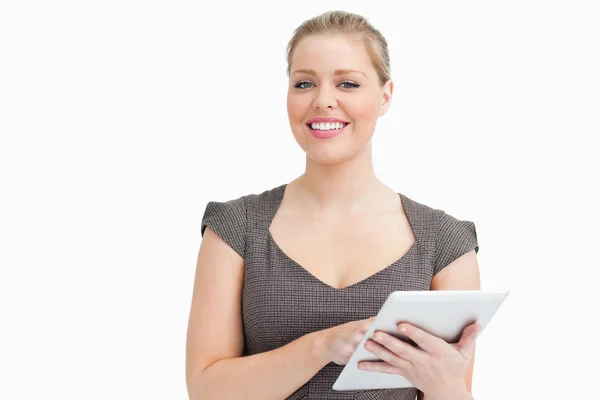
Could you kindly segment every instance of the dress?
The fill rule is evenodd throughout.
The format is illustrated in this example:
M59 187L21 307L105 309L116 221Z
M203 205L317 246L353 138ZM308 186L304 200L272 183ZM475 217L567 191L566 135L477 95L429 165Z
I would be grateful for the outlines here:
M463 254L474 249L479 252L475 223L457 219L441 210L428 207L398 193L402 205L416 239L412 246L401 258L382 270L354 284L341 289L335 288L321 281L285 254L275 242L268 229L281 203L286 184L257 194L249 194L233 200L220 202L212 201L207 204L201 226L203 236L207 225L245 259L242 299L243 324L245 341L244 355L251 355L275 349L311 332L376 315L390 292L400 290L429 290L433 275ZM415 400L417 392L415 388L346 391L334 391L331 387L344 367L330 362L312 378L287 398L288 400L311 399L326 399Z

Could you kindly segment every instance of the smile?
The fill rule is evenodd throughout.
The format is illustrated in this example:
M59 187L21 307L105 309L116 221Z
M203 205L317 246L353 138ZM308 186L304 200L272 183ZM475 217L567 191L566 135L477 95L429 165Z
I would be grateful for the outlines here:
M307 126L314 137L320 139L325 139L334 137L340 134L347 125L349 125L348 123L334 122L330 123L328 122L326 123L320 122L318 123L307 124Z
M347 125L347 123L339 122L317 122L315 123L308 124L308 125L311 129L316 130L322 131L335 130L341 129Z

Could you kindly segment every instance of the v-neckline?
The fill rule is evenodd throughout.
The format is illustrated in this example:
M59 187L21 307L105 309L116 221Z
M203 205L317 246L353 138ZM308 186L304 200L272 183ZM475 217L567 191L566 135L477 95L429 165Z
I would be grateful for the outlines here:
M310 279L327 288L339 292L349 290L367 283L390 270L404 261L414 252L419 244L419 239L414 225L414 220L407 207L406 197L402 193L397 193L402 207L414 236L415 240L409 249L399 258L387 266L368 276L356 282L341 288L337 288L325 282L317 277L299 263L285 253L275 240L271 233L270 228L276 214L281 206L287 184L283 184L277 188L276 199L274 207L270 214L266 227L267 234L270 244L275 248L278 253L298 269Z

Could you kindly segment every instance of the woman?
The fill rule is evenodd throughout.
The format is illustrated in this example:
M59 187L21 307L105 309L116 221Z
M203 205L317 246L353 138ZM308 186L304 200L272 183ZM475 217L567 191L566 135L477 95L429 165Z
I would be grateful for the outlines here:
M458 344L449 344L411 325L398 326L420 346L416 349L388 334L375 335L364 346L383 361L362 363L365 369L404 375L416 388L334 392L331 387L389 293L396 290L479 289L476 230L473 222L457 220L443 211L431 208L390 189L375 176L372 162L371 141L377 120L388 109L393 93L386 40L363 17L343 12L328 12L301 24L288 46L289 87L287 105L291 131L306 155L306 170L298 179L272 189L223 202L209 202L205 211L188 329L186 375L190 399L413 399L418 395L426 400L469 399L477 325L467 326Z

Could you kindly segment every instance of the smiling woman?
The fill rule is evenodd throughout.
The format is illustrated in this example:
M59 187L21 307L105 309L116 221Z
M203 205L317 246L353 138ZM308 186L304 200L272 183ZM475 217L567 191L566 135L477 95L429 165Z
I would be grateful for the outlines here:
M434 353L423 348L406 350L404 343L392 338L368 344L370 350L386 362L365 364L369 370L402 374L415 384L414 388L335 392L332 386L390 292L400 290L479 289L478 244L474 222L459 220L441 210L430 207L386 186L374 174L371 143L378 118L388 111L393 91L387 46L383 36L360 15L337 11L321 14L298 27L288 45L288 85L287 108L291 132L306 156L305 172L289 183L224 202L208 202L201 224L203 239L199 251L187 337L186 377L190 399L414 399L418 394L426 399L469 399L477 326L466 328L459 343L451 344L409 325L402 325L408 335L424 343L436 343Z
M290 126L296 140L309 157L317 162L328 164L347 161L366 148L374 133L376 120L387 111L392 96L393 84L389 77L389 60L387 56L387 44L379 32L370 27L360 18L348 16L346 23L338 15L339 21L332 20L332 27L336 24L344 24L342 29L317 30L318 26L306 25L300 28L288 47L288 65L289 83L287 104ZM342 123L344 127L327 125L327 121ZM316 141L312 138L334 138L330 141Z

